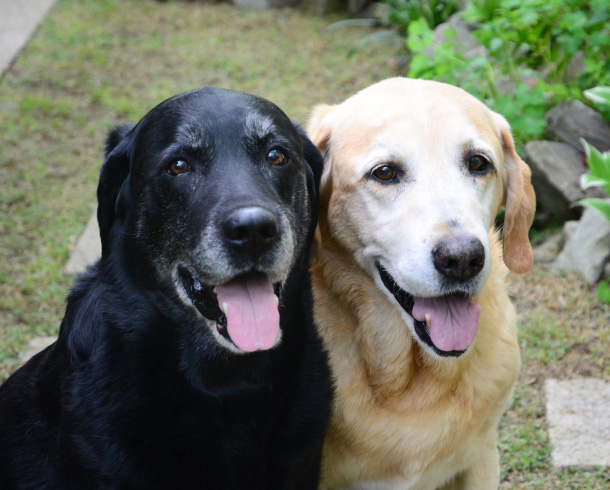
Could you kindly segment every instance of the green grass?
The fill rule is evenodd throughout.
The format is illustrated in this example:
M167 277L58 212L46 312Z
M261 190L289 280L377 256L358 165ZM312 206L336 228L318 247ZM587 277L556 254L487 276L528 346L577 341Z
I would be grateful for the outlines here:
M62 272L71 250L95 207L95 192L105 134L112 125L140 119L148 110L167 97L192 88L214 85L255 93L276 102L290 116L304 124L315 103L333 103L374 82L392 75L396 62L386 45L372 44L348 59L347 54L364 33L346 28L329 35L323 30L338 17L315 17L303 11L285 9L260 12L241 12L226 4L217 5L194 2L157 2L150 0L59 0L11 69L0 80L0 299L0 383L18 364L20 354L31 337L57 333L63 313L65 297L73 279ZM542 384L547 377L599 376L610 380L609 328L610 307L595 301L595 290L570 277L558 278L537 269L517 284L515 294L519 311L523 368L513 405L501 422L502 489L523 488L608 488L610 474L607 469L553 469L550 460L550 445L544 414Z
M591 468L572 468L558 469L551 466L551 446L545 415L544 381L549 378L568 379L583 377L595 377L610 380L610 354L607 348L610 333L608 327L610 316L610 305L596 300L596 287L586 285L572 276L558 277L539 269L535 269L524 278L515 278L515 301L520 318L519 339L523 364L519 380L514 392L513 404L501 421L499 444L501 457L502 489L606 489L610 484L610 471L609 467Z

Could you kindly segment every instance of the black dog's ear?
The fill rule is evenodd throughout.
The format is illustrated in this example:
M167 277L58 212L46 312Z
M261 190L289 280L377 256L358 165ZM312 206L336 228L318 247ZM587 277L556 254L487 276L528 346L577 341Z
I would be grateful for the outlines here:
M100 178L97 191L98 203L97 215L102 246L102 257L106 257L110 252L110 243L109 234L116 217L117 200L120 192L129 174L130 166L130 155L131 143L128 137L134 125L122 125L114 128L108 134L105 147L105 161L100 172Z
M299 125L294 124L302 140L304 157L306 164L308 193L310 198L312 213L312 220L309 232L313 236L318 223L319 205L319 187L324 164L324 158L319 150L308 137L306 132Z
M110 154L125 138L134 127L134 125L130 124L125 124L114 127L110 130L107 136L104 149L104 155L106 159Z
M313 200L317 201L318 199L320 181L323 169L324 159L321 153L308 137L304 129L295 123L295 126L301 138L303 146L304 158L307 164L308 182L308 189Z

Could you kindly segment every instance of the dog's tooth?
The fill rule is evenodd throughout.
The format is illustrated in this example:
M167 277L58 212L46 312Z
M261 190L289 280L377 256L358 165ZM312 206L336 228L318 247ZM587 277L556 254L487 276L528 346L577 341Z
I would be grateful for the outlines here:
M215 285L212 289L212 292L215 294L217 294L216 286Z
M228 313L228 304L225 302L223 302L222 305L222 309L226 316Z
M429 313L425 313L425 319L427 327L430 328L431 324L431 314Z
M279 306L279 300L278 296L274 294L274 298L276 303L276 306Z

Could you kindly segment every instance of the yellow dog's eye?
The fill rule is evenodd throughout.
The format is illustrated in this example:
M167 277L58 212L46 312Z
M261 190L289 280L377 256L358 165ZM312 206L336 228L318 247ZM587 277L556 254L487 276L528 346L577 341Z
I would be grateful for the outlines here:
M388 165L383 165L373 170L372 175L379 180L386 182L390 181L395 179L397 175L395 169Z
M284 165L288 159L284 153L280 150L276 148L271 150L267 155L266 159L269 164L276 166Z
M480 155L475 155L470 157L468 161L468 169L470 172L481 173L488 169L489 161L484 157Z
M177 176L186 173L190 171L190 166L187 161L181 160L174 160L167 169L167 173L173 176Z

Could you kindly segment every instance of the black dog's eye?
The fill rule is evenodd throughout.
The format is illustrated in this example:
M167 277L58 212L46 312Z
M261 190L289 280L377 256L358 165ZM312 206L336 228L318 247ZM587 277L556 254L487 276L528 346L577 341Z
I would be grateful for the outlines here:
M167 169L167 173L173 176L177 176L186 173L190 171L190 166L187 161L181 160L174 160Z
M480 155L474 155L469 158L468 163L468 170L473 173L483 173L487 171L490 165L490 163L488 159Z
M280 150L276 148L277 149L273 149L267 154L266 159L269 164L276 166L284 165L288 161L288 157Z
M372 171L372 175L377 179L384 182L389 182L397 178L397 173L395 169L391 166L387 165L383 165L376 168Z

